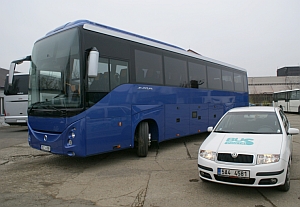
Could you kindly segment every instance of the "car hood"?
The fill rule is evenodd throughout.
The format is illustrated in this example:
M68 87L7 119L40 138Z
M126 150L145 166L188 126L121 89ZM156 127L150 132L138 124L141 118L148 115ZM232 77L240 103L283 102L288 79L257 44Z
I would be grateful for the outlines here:
M262 153L266 154L269 153L280 154L283 138L283 134L236 134L232 133L228 134L222 133L216 133L212 132L203 143L199 149L211 150L217 152L227 152L248 153L253 154Z

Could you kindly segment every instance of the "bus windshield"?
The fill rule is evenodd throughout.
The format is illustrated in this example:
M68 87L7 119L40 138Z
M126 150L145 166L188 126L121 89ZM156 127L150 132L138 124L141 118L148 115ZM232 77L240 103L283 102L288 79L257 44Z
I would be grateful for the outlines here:
M9 95L24 95L28 94L28 74L26 75L16 75L13 80L13 82L11 86L9 86L8 81L8 76L6 76L5 85L4 94L8 96Z
M32 54L32 63L30 71L29 93L29 109L38 109L56 110L57 108L64 109L82 107L82 100L80 90L80 72L79 49L79 38L77 29L71 29L48 37L37 42L34 46Z

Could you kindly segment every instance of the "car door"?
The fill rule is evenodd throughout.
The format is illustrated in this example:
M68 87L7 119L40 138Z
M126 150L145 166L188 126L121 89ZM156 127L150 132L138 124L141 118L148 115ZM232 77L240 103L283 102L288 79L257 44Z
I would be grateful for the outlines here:
M290 152L290 156L291 156L293 148L292 143L293 139L292 141L292 135L288 134L288 131L290 127L290 124L286 116L282 110L280 110L280 116L282 120L285 131L284 133L283 131L285 138L286 136L286 139L287 143L286 143L289 148Z

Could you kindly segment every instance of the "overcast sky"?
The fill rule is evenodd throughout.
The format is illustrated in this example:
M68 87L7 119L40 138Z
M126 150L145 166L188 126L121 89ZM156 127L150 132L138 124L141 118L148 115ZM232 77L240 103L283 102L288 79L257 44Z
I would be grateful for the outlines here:
M49 31L68 22L85 19L138 34L169 43L187 49L191 49L204 56L228 63L246 69L249 77L270 76L276 76L276 69L287 66L299 66L300 62L300 0L105 0L53 0L49 1L35 0L1 0L0 13L1 17L0 50L0 67L8 69L11 61L18 58L31 54L32 48L35 41L43 36ZM26 71L29 66L25 66L17 70Z

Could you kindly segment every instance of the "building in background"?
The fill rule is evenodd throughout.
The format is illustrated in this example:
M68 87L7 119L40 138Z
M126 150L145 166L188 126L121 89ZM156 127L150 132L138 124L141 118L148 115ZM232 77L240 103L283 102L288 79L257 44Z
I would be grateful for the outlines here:
M272 105L273 97L273 93L276 92L284 90L300 89L300 69L299 65L294 67L284 67L277 70L277 76L263 77L248 77L249 97L249 102L258 105Z
M293 66L289 67L284 67L277 70L277 76L300 76L300 66Z

